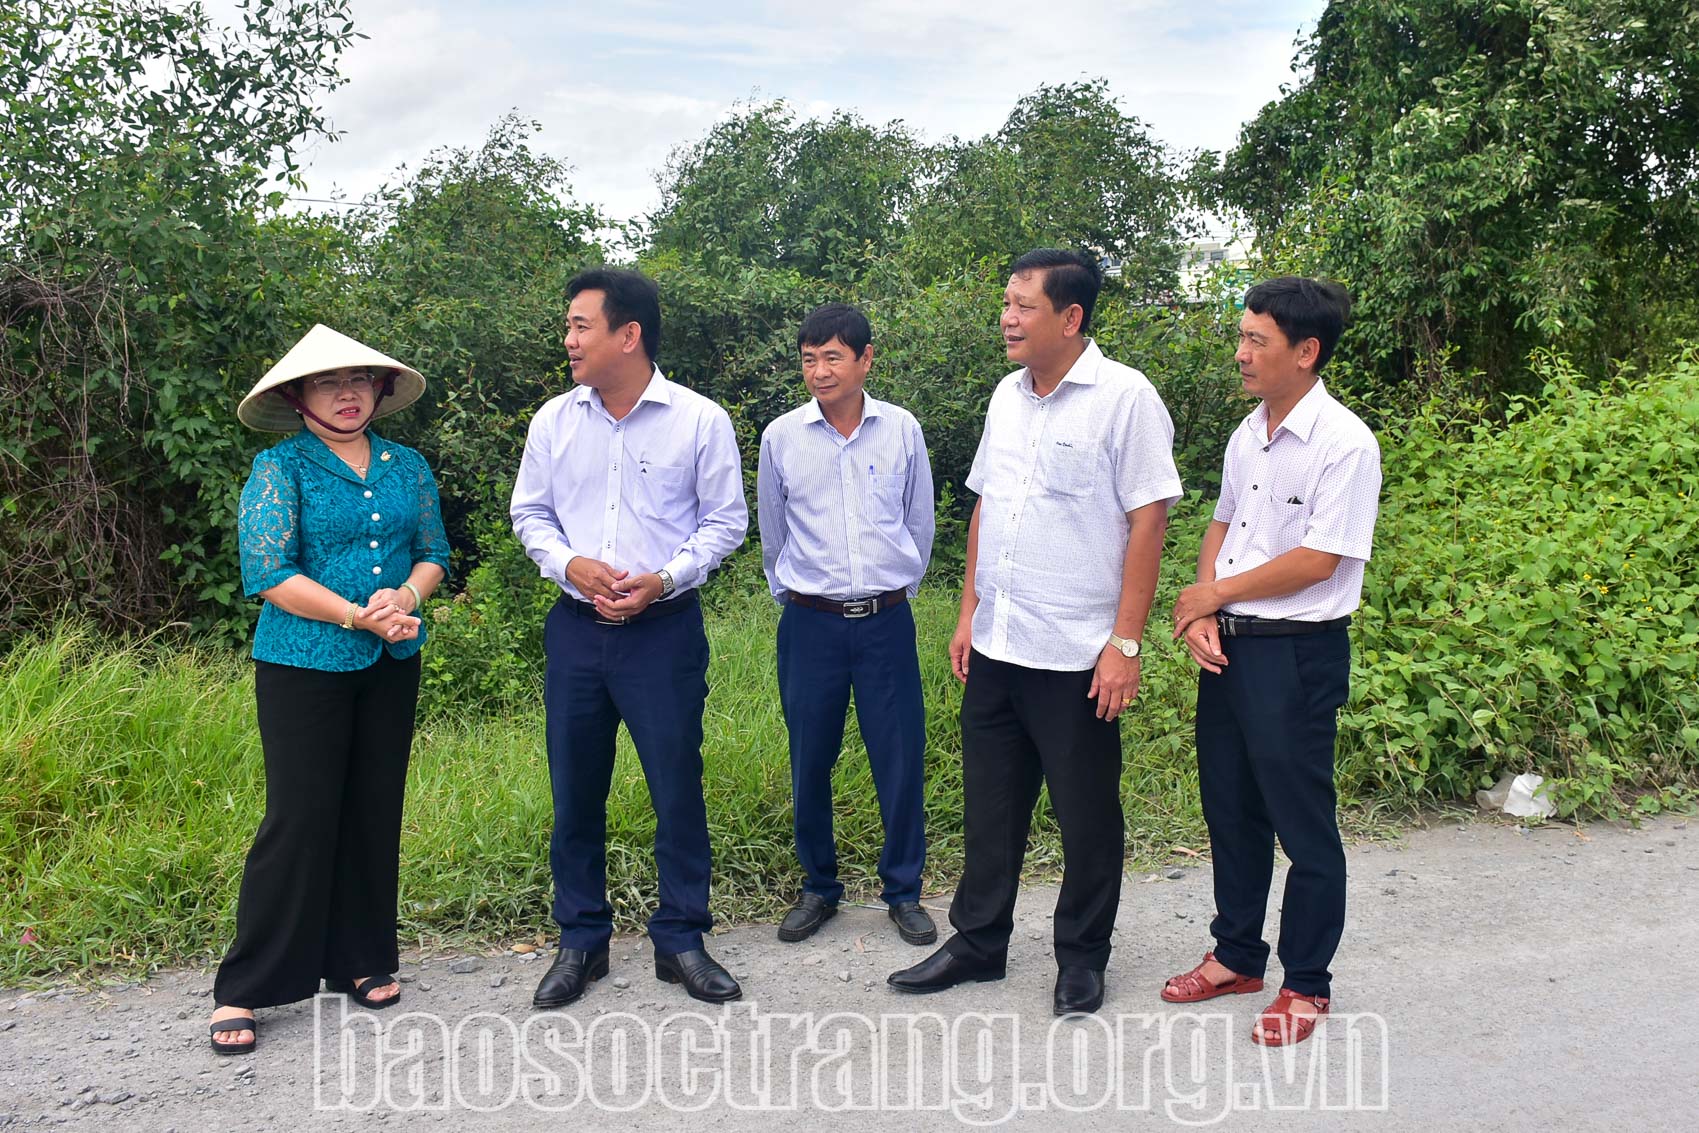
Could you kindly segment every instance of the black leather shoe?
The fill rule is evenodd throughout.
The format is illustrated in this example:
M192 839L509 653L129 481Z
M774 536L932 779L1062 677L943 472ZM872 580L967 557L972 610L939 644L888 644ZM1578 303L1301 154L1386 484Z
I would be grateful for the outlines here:
M800 895L779 926L777 934L781 942L798 942L814 934L823 924L837 914L837 905L814 893L805 892Z
M937 941L937 931L934 923L927 911L916 901L896 903L888 908L888 915L895 924L902 939L912 945L928 945Z
M535 991L533 998L534 1007L548 1009L567 1005L581 998L590 982L604 978L609 972L608 951L605 947L594 952L562 947L557 952L554 960Z
M739 999L742 994L741 988L734 978L704 950L698 949L669 955L657 953L655 957L656 977L664 982L682 984L690 997L709 1003L723 1003Z
M1059 969L1054 992L1054 1013L1059 1016L1096 1012L1103 1002L1105 986L1103 972L1079 966L1065 965Z
M910 994L923 994L943 991L965 982L986 982L1004 979L1005 973L1005 960L986 963L957 957L947 947L939 949L926 959L911 967L891 974L888 978L888 985L897 991Z

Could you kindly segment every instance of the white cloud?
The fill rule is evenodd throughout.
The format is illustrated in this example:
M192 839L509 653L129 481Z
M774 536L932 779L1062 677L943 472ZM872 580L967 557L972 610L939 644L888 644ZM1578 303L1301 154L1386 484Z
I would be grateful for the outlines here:
M873 122L901 119L925 138L974 137L998 128L1017 98L1040 85L1103 76L1127 112L1146 122L1155 136L1179 149L1231 146L1239 125L1290 80L1289 64L1300 23L1312 26L1324 0L924 0L870 0L828 6L760 0L723 0L715 6L659 0L529 6L493 0L352 0L356 24L367 35L342 60L350 82L327 98L326 110L344 138L304 154L309 190L321 197L335 184L356 197L440 145L476 145L498 117L512 108L543 123L535 146L572 164L575 195L619 220L646 213L659 199L653 178L675 146L692 142L738 102L751 98L785 98L808 117L848 109Z

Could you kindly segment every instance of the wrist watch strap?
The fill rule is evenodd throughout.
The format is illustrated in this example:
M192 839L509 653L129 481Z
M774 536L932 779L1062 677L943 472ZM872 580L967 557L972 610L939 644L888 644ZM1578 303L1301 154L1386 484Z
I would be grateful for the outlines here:
M1108 644L1129 658L1137 658L1141 651L1141 646L1138 640L1120 637L1112 632L1108 639Z

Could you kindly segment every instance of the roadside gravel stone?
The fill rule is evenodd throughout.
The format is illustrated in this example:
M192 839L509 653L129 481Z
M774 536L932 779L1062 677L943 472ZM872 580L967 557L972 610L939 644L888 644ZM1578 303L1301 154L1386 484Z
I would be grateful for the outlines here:
M1699 908L1681 874L1699 870L1699 825L1653 819L1637 830L1592 824L1584 843L1551 826L1520 833L1506 823L1443 821L1406 832L1400 845L1353 846L1349 927L1336 964L1340 1013L1328 1051L1343 1051L1345 1017L1385 1019L1392 1085L1376 1128L1395 1133L1477 1126L1491 1112L1496 1127L1527 1133L1569 1126L1575 1113L1608 1113L1611 1128L1683 1131L1691 1122L1691 1015L1665 984L1618 980L1623 955L1657 954L1665 942L1699 933ZM108 1133L222 1130L349 1133L361 1129L450 1129L472 1133L589 1126L632 1133L676 1133L685 1122L705 1133L777 1133L826 1127L807 1103L774 1126L717 1103L687 1120L654 1097L617 1117L586 1104L546 1121L525 1105L493 1111L372 1108L339 1114L315 1110L315 1084L335 1102L338 1010L313 1001L261 1010L261 1049L239 1067L207 1050L204 1023L210 979L206 971L161 971L140 987L0 989L0 1133L15 1127ZM882 909L850 906L814 940L794 947L774 942L770 924L735 927L715 938L715 953L731 959L749 1002L724 1009L735 1036L750 1013L938 1013L948 1024L970 1012L1010 1012L1019 1022L1022 1089L1044 1082L1055 964L1048 945L1057 889L1043 884L1021 894L1006 980L912 1001L884 987L886 973L912 959L894 940ZM1190 862L1148 875L1160 882L1177 870L1189 883L1125 888L1102 1018L1170 1011L1154 997L1164 975L1193 964L1208 918L1191 889L1206 880ZM453 1027L476 1014L506 1016L522 1028L531 1016L528 987L505 996L499 989L531 980L494 957L549 958L551 950L480 952L465 943L424 963L410 956L399 978L425 992L438 971L481 958L482 979L435 980L436 994L395 1011L350 1018L344 1035L368 1062L379 1044L432 1030L401 1021L413 1007ZM717 1018L721 1013L647 977L648 943L631 936L614 940L616 971L562 1011L585 1028L599 1017L620 1019L596 1034L638 1040L625 1057L643 1054L641 1029L683 1012ZM1223 1063L1255 1065L1260 1055L1244 1033L1264 998L1247 996L1209 1005L1233 1016L1231 1051L1209 1046L1211 1115L1235 1099L1221 1092ZM1276 1112L1265 1106L1225 1117L1225 1132L1327 1133L1333 1114ZM1113 1128L1108 1110L1085 1118L1039 1107L1010 1114L1036 1133ZM832 1122L846 1133L905 1133L919 1127L912 1112L891 1111ZM1469 1022L1459 1026L1456 1001L1411 990L1455 970L1470 972ZM1278 864L1266 935L1274 942L1286 864ZM403 1067L440 1075L442 1061L429 1038L423 1055ZM1611 1012L1563 988L1612 987ZM1510 941L1538 941L1539 965ZM1123 1052L1122 1069L1140 1067L1142 1048ZM347 1097L374 1098L369 1075ZM1261 1086L1259 1071L1237 1078Z

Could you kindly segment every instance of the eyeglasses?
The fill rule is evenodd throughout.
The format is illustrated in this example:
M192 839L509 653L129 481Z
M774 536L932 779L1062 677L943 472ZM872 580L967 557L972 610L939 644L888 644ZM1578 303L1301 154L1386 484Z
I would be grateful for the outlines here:
M374 379L369 373L352 377L336 377L326 376L315 378L308 383L313 390L324 396L335 396L346 388L360 394L371 393L374 387Z

